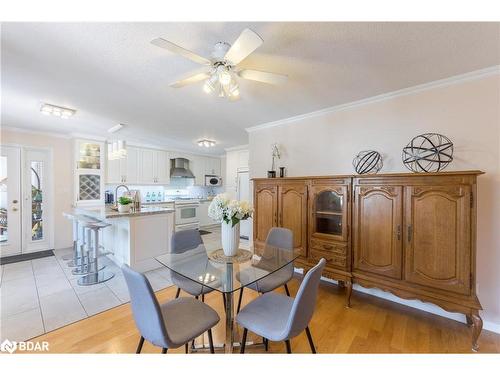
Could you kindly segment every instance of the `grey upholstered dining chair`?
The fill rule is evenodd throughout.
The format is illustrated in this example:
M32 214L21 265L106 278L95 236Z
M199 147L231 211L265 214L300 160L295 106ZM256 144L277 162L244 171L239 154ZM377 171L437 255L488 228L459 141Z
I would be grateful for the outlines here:
M201 236L198 230L195 229L191 230L185 230L173 233L171 241L171 252L175 254L180 254L186 251L196 248L203 243ZM215 290L202 286L202 285L183 276L171 270L170 274L173 284L177 286L177 290L175 298L178 298L182 290L198 299L200 295L203 302L204 302L204 295ZM224 301L225 306L225 298Z
M318 288L322 272L326 262L323 258L305 276L300 286L295 299L281 294L272 292L264 294L248 304L241 311L236 317L236 322L244 328L241 344L240 352L244 354L247 332L249 330L266 339L272 341L285 341L287 350L287 353L291 353L290 339L296 336L305 329L312 353L316 352L310 331L308 326L314 312Z
M188 342L208 331L210 352L214 354L214 349L211 329L219 322L219 317L216 311L202 302L195 299L186 297L175 299L160 305L156 298L149 282L144 275L124 265L122 269L129 291L134 319L141 336L136 352L140 354L145 339L154 345L162 348L162 353L166 353L169 348L177 348L184 345L186 353L188 352Z
M294 267L293 262L275 272L274 272L258 281L247 286L249 288L261 293L266 293L275 289L281 286L284 286L287 296L290 296L289 290L287 284L293 277L294 271ZM276 247L293 251L293 232L289 229L286 228L272 227L269 232L266 239L266 246ZM237 312L240 311L243 293L244 289L241 287L237 307Z

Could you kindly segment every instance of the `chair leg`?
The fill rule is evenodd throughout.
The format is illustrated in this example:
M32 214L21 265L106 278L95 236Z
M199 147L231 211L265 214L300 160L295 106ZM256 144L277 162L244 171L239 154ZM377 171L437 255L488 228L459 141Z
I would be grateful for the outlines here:
M208 336L210 349L210 353L214 354L215 353L213 341L212 332L210 328L207 332L208 332Z
M240 311L240 310L242 299L244 288L241 288L240 291L238 302L237 309L237 313L241 312Z
M307 326L305 330L306 330L306 332L310 347L313 354L316 354L316 350L313 342L312 335L311 335L309 327Z
M287 285L285 282L284 286L286 294L286 295L290 297L290 293Z
M177 289L175 297L177 299L179 297L181 290L182 289L178 288Z
M200 296L195 296L195 299L198 300L198 297Z
M144 337L141 336L139 342L139 343L136 350L136 354L140 354L143 346L144 341Z
M185 354L188 354L188 343L185 343Z
M223 301L224 308L224 312L226 309L226 301L225 294L223 293L221 293Z
M287 352L287 354L291 354L292 353L291 351L291 347L290 340L285 340Z
M202 294L201 297L202 302L204 302L205 301L204 294Z
M240 354L243 354L245 352L245 348L247 336L247 332L248 332L247 328L244 328L242 339L240 347Z
M269 349L269 340L265 338L263 338L263 342L266 353Z
M167 348L162 348L162 354L166 354L168 350Z

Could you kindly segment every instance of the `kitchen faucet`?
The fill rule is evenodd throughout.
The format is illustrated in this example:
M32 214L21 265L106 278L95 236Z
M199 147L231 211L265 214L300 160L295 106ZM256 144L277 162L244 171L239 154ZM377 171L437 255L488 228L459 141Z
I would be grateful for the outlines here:
M122 187L124 187L127 191L129 194L130 192L129 188L125 185L123 184L118 185L115 189L115 206L119 205L118 204L118 197L117 193L119 188Z

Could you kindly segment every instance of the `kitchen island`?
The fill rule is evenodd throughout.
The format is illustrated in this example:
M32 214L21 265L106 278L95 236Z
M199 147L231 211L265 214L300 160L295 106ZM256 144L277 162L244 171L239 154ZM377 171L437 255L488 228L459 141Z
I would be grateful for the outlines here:
M105 248L100 252L106 252L108 257L118 265L126 264L138 271L143 272L162 267L155 259L156 257L170 252L170 242L174 227L174 216L175 210L171 208L155 206L144 206L137 210L126 213L121 213L106 205L77 208L73 209L76 214L84 215L99 220L108 222L113 225L103 229L101 245Z

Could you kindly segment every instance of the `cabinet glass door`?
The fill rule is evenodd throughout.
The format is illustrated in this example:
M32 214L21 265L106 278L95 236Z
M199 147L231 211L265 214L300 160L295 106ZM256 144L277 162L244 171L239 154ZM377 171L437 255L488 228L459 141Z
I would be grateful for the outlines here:
M343 225L344 219L344 194L331 190L325 190L317 193L314 199L314 207L313 216L314 214L315 233L325 235L342 237L344 230Z
M94 169L101 170L101 158L103 150L102 149L102 144L93 142L82 141L78 143L77 158L77 168L82 169Z

